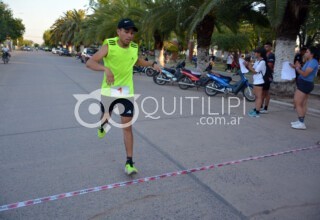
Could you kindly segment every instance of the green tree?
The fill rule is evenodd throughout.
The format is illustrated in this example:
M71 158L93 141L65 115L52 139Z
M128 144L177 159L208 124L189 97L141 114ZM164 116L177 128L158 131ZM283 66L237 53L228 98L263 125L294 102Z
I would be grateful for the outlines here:
M58 43L69 45L79 45L81 42L80 34L82 25L82 23L84 20L86 15L84 10L69 10L62 16L55 21L50 30L51 36L50 41L54 43L55 44L60 44ZM47 35L50 33L46 33Z
M319 43L320 41L320 19L319 15L320 9L320 5L317 0L311 0L311 5L308 16L307 21L302 25L301 26L300 31L298 35L299 39L299 46L300 50L303 46L309 47L313 45L317 42Z
M35 43L31 40L24 39L22 43L23 46L28 46L30 47Z
M212 36L211 44L214 46L217 45L219 49L221 49L225 51L243 51L250 47L250 40L248 35L240 33L238 34L231 33L226 32L228 33L214 33Z
M234 1L232 0L204 0L200 1L194 0L184 0L181 9L184 10L183 14L180 18L185 27L191 36L195 32L197 38L198 66L202 71L207 64L208 56L208 51L211 44L211 37L215 27L219 30L223 26L228 27L232 32L237 33L240 27L241 21L245 20L249 21L253 24L261 26L268 26L269 22L263 14L255 9L255 5L253 1L245 0Z
M56 45L53 40L51 30L46 30L43 35L44 45L52 47L52 46Z
M92 1L94 13L88 16L86 20L83 25L83 28L81 34L81 39L85 45L96 43L100 44L105 38L114 37L116 34L117 25L119 20L128 17L132 18L137 26L140 27L140 19L145 13L145 7L144 3L134 0L107 0L103 1ZM142 32L140 30L136 36L135 40L138 40Z
M8 38L9 38L14 40L22 36L23 36L25 29L21 19L19 19L13 18L12 12L8 7L7 5L2 2L0 2L0 43Z
M293 95L294 89L293 82L282 80L281 76L282 68L282 64L284 61L288 61L292 62L294 58L294 50L296 46L296 40L299 33L300 29L305 23L307 19L311 1L309 0L288 0L278 1L266 0L266 9L267 13L270 23L274 30L276 34L276 48L275 53L276 59L274 71L274 81L272 90L278 95ZM314 1L314 4L318 5L320 4L318 1Z
M170 36L174 35L178 37L178 39L183 36L178 23L179 11L179 1L161 0L157 0L155 1L147 1L146 4L147 10L141 20L141 24L142 26L141 30L144 34L145 40L146 38L149 42L151 37L154 42L155 56L157 62L163 66L164 66L164 51L165 41L170 39Z

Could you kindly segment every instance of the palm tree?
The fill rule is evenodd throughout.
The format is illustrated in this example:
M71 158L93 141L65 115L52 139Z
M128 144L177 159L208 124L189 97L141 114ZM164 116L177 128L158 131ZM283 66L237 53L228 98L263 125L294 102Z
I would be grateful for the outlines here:
M294 89L293 82L289 82L281 79L282 65L283 61L288 61L292 62L294 58L294 50L296 46L296 41L298 33L299 35L300 28L305 22L307 18L309 7L310 9L310 0L288 0L278 1L266 0L266 7L269 20L271 25L274 29L276 33L276 48L275 53L276 59L274 71L274 76L273 91L278 95L293 95Z
M145 39L150 40L152 36L154 41L155 57L156 61L161 65L164 66L164 41L168 39L173 31L177 36L181 36L177 27L178 15L179 9L176 1L164 0L157 0L155 1L151 1L146 3L147 10L141 20L141 26L142 26L141 30L144 34Z
M46 30L43 35L44 45L52 47L54 44L54 42L52 40L52 34L50 30Z
M128 17L132 18L135 22L138 27L139 25L139 18L142 17L145 12L144 5L137 1L131 0L122 0L114 1L111 0L107 1L100 1L97 3L92 3L93 7L94 13L88 16L88 19L84 22L83 27L80 38L86 45L94 43L101 43L105 38L114 37L116 34L117 24L120 19ZM137 38L138 38L140 33L139 32Z
M63 39L67 42L76 46L78 46L82 43L80 38L80 34L82 27L82 22L85 20L86 16L85 11L83 10L74 10L68 12L68 18L66 24L67 28L67 32L63 35Z
M52 41L56 44L63 43L61 44L66 44L70 46L74 44L79 45L77 44L81 43L79 36L80 30L81 32L82 23L84 20L86 15L84 10L69 10L61 17L57 19L51 27L51 33Z
M227 27L236 34L240 26L239 23L243 20L247 20L254 24L262 26L268 26L268 22L264 15L257 11L254 7L253 1L245 0L234 1L232 0L204 0L200 1L194 0L183 1L187 17L184 17L186 27L189 31L190 36L195 31L197 36L198 66L200 70L204 70L208 60L208 50L210 46L211 37L216 26L218 30L222 24Z

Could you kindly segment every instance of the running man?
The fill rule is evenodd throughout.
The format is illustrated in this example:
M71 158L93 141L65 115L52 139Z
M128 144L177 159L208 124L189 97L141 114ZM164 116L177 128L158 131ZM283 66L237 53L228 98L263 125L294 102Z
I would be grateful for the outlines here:
M117 29L117 37L106 39L103 43L101 49L90 58L86 64L87 67L96 71L104 71L104 75L101 88L101 98L102 122L101 126L98 130L98 137L103 138L106 133L103 127L108 123L108 118L110 117L114 107L118 104L123 108L120 115L122 124L130 124L128 126L123 127L124 142L127 158L125 166L125 172L130 175L138 172L133 162L133 143L132 122L134 111L133 98L134 94L133 71L133 65L144 66L152 66L157 71L161 71L160 67L153 62L147 61L141 58L138 58L138 45L132 41L135 34L138 30L134 23L130 18L120 20ZM103 59L104 65L98 63Z

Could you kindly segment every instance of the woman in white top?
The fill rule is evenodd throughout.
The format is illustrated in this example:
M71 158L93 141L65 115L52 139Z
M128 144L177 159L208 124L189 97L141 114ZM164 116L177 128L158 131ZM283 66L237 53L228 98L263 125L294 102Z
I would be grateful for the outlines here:
M254 87L253 90L256 97L255 104L255 108L249 112L249 116L254 117L260 117L259 115L262 102L263 86L264 82L263 76L265 75L266 71L266 51L263 47L259 47L261 48L257 48L254 52L255 52L256 61L253 66L249 65L251 64L247 62L244 63L247 68L253 73L253 83Z

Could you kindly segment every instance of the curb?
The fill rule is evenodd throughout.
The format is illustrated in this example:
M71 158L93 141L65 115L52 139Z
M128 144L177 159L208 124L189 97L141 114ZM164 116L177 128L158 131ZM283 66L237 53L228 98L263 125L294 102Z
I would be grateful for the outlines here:
M320 96L320 84L315 84L314 87L313 92L312 90L311 95Z
M293 104L292 104L285 102L272 99L269 101L272 102L272 103L281 105L293 108ZM319 110L312 108L308 108L307 112L308 111L310 113L311 113L315 114L320 115L320 110Z

